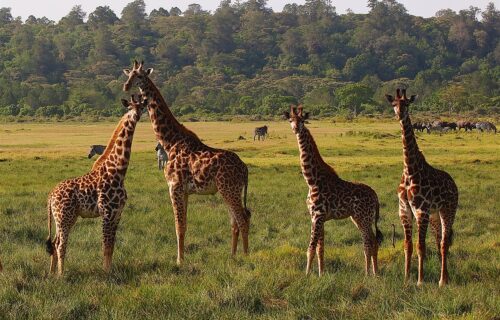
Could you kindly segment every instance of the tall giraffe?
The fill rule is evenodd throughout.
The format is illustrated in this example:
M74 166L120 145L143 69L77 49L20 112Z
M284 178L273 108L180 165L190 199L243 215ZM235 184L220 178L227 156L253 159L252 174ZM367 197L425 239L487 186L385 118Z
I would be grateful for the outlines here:
M242 235L244 253L248 253L248 237L250 218L250 212L246 206L248 178L248 168L235 153L225 150L212 148L202 143L196 134L186 128L176 120L159 91L149 77L153 69L144 70L142 62L134 61L133 70L124 69L124 72L128 78L124 85L124 91L129 91L132 86L137 86L143 95L149 99L148 111L156 137L168 155L169 160L164 170L164 174L169 187L169 192L174 212L178 247L177 264L181 265L184 255L184 243L186 228L188 194L214 194L219 191L230 210L232 229L232 255L236 254L239 235L240 231ZM243 205L242 202L242 190L243 192Z
M324 262L324 224L327 220L336 219L343 219L349 217L361 232L364 245L365 263L365 271L367 275L373 262L373 274L376 275L378 270L377 260L378 248L382 240L382 235L377 226L379 218L379 203L377 195L373 189L365 184L349 182L341 179L332 167L325 163L310 132L305 126L304 122L308 119L309 113L304 113L301 104L296 111L293 105L289 112L284 112L284 117L288 119L293 131L296 135L300 152L300 161L303 175L309 187L309 192L306 201L311 218L311 236L307 254L307 261L306 274L310 273L312 262L316 252L318 256L318 263L319 275L323 274ZM374 223L376 232L374 235L372 226Z
M46 243L48 252L51 256L51 263L50 272L55 273L57 265L59 275L63 275L64 267L64 261L70 230L79 216L83 218L95 218L101 216L103 220L103 232L104 268L106 272L110 271L116 232L127 197L124 181L130 158L133 136L136 125L148 101L137 101L133 95L130 101L122 99L122 104L130 110L122 117L111 137L104 152L95 162L90 172L80 177L62 181L49 193L47 206L48 210L48 223L49 235ZM52 218L54 219L56 227L55 238L51 240Z
M418 285L423 284L423 265L425 254L425 239L429 221L435 234L437 247L441 254L441 273L439 285L444 286L449 280L447 268L447 254L452 241L452 227L458 204L458 192L456 184L450 175L429 165L420 151L413 131L408 109L410 104L414 101L416 96L412 95L408 100L405 89L401 90L397 89L396 97L386 95L387 99L392 105L399 120L402 132L404 167L401 181L398 187L399 207L399 216L404 229L405 237L404 243L405 259L405 280L408 281L410 269L412 252L412 212L416 219L418 230L417 252L418 256Z

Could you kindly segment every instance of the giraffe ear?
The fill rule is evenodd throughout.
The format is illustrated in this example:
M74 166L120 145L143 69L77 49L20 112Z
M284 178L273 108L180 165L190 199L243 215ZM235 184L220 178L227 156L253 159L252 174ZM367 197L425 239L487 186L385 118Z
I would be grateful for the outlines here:
M123 99L121 99L121 102L124 107L128 108L129 104L129 102L127 100Z
M409 100L410 103L412 103L416 100L417 96L418 95L411 95L410 99Z
M394 97L391 95L387 94L385 95L387 99L391 104L394 100Z
M286 111L284 111L282 115L283 119L285 120L290 119L290 112Z
M148 76L152 73L154 69L152 68L148 68L146 71L146 75Z
M306 112L303 117L304 121L305 120L309 119L309 116L310 112Z
M127 76L129 76L130 73L130 69L123 69L124 74Z

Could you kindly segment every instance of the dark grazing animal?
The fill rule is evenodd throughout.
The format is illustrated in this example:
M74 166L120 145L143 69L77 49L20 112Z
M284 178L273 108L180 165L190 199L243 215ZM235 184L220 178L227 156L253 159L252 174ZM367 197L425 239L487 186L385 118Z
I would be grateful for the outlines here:
M90 148L88 155L89 160L90 159L95 155L102 155L103 153L106 148L106 146L102 145L91 145Z
M462 128L466 131L470 130L471 131L476 128L475 123L470 121L458 121L457 124L458 131L460 131Z
M423 132L425 130L428 132L426 133L430 133L430 125L428 123L422 122L415 122L417 123L413 124L413 129L416 131Z
M485 131L489 132L490 131L494 131L495 135L497 131L497 130L495 125L493 123L485 121L481 121L476 123L476 128L482 132Z
M260 141L261 136L263 141L264 140L266 135L268 135L268 129L267 125L264 126L255 128L254 133L254 142L255 140L256 135L259 141Z

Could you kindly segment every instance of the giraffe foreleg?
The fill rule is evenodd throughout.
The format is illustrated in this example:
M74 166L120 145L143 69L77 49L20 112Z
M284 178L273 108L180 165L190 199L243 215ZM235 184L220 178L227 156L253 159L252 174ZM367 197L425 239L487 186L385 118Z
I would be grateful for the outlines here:
M405 282L408 282L410 277L411 259L413 250L412 237L412 214L410 206L408 202L404 191L399 193L399 216L404 232L404 241L405 263Z
M313 213L311 220L311 234L310 241L307 253L307 258L306 275L310 274L312 262L314 259L315 254L317 245L320 237L320 235L324 233L324 218L323 214L319 213Z
M425 239L428 226L429 222L429 214L427 210L423 210L419 209L416 213L416 217L418 229L418 240L417 244L418 264L418 280L417 285L422 285L424 276L424 262L426 254L426 250Z
M237 222L235 220L232 216L231 218L232 232L232 248L231 252L233 256L236 255L238 242L239 234L240 233Z
M185 234L187 227L187 212L188 196L183 187L171 184L169 187L170 196L173 208L174 215L175 219L176 232L177 242L177 265L181 265L184 259L184 246Z

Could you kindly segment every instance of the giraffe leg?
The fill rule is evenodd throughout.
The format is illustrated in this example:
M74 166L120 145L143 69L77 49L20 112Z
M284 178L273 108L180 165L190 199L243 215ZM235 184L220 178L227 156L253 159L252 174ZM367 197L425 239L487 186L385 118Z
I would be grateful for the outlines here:
M103 222L103 253L104 255L103 268L106 273L109 273L111 269L113 250L114 252L114 246L116 238L116 233L120 218L116 217L113 219L107 220L106 218Z
M231 218L232 222L232 254L233 256L236 255L238 242L239 234L240 233L239 230L237 222L233 219L235 218Z
M70 232L72 227L75 223L77 218L76 212L73 210L62 210L63 214L57 226L56 231L57 245L56 249L58 270L58 276L62 276L64 272L64 261Z
M439 286L441 287L447 284L449 280L449 277L447 267L447 258L448 252L452 242L452 236L453 232L452 227L454 219L455 214L455 210L441 210L440 215L442 226L441 256L441 264L442 262L441 271Z
M424 276L424 266L423 266L426 253L426 249L425 240L427 229L429 221L429 215L427 211L422 210L418 210L417 213L418 238L417 246L418 262L418 280L417 285L422 285Z
M230 213L232 222L232 253L236 255L237 242L239 233L241 233L243 245L243 250L244 254L248 254L249 243L248 240L250 217L248 216L242 203L242 197L241 195L242 187L220 183L218 186L219 191L225 202L229 208Z
M177 264L181 265L184 259L184 246L185 234L187 227L187 210L188 196L183 187L174 185L173 184L169 186L170 196L172 203L175 219L177 242Z
M411 259L413 250L412 237L412 214L410 206L406 199L406 195L404 193L400 193L399 206L399 217L403 227L405 239L404 240L405 264L405 282L409 281L410 277Z
M314 258L317 245L320 236L323 232L324 224L324 218L323 214L319 213L312 213L311 235L310 242L307 253L307 258L306 275L310 274L312 262Z
M324 269L324 226L319 232L319 236L317 245L316 250L318 265L318 273L320 277L323 273Z
M376 239L371 226L372 222L371 221L367 221L363 219L366 215L364 213L359 215L355 215L351 216L351 219L356 226L360 230L362 237L364 250L365 260L365 274L368 275L370 269L374 243L376 243Z
M54 239L53 246L55 249L56 247L55 252L52 253L51 258L50 273L54 274L56 272L58 260L57 248L59 245L60 240L58 234L57 230L56 232L56 238Z
M441 239L442 235L441 228L441 223L438 212L432 212L429 220L431 228L435 237L436 244L439 258L441 259L440 251L441 249Z

